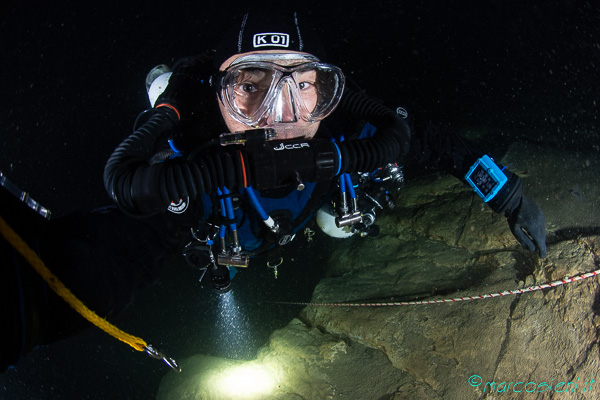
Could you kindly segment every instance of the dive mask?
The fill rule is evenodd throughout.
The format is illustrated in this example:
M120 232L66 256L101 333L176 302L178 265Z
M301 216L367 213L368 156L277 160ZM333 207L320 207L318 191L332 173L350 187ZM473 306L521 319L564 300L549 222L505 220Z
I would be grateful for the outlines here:
M328 116L339 103L344 89L345 77L338 67L320 62L316 57L309 55L281 53L282 54L252 54L238 58L224 71L218 75L218 92L219 98L229 114L239 122L254 128L283 123L293 123L301 120L312 123L317 122Z

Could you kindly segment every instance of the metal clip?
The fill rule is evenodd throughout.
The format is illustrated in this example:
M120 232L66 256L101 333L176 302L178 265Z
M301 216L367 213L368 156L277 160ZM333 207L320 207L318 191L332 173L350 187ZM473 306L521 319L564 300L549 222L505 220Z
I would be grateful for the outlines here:
M297 191L301 191L305 189L306 186L305 185L302 180L298 171L295 171L295 178L297 187L296 189Z
M306 227L304 230L304 234L306 237L307 238L307 242L311 242L313 239L314 234L315 236L315 231L310 229L311 228Z
M279 260L276 265L271 265L269 260L267 263L267 267L273 269L274 271L274 276L276 280L278 276L278 266L279 266L283 263L283 259L281 256Z
M160 352L154 348L151 344L148 344L144 349L145 352L151 357L157 359L162 360L170 367L177 372L181 373L181 369L175 360L165 355L164 353Z

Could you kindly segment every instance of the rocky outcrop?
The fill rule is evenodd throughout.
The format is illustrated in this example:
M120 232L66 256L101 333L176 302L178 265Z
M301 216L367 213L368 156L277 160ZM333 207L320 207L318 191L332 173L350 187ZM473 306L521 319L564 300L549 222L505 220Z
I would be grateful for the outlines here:
M600 392L600 352L598 347L600 300L597 276L578 282L528 293L454 303L384 307L339 307L307 306L297 320L272 335L270 342L250 364L266 368L273 381L272 391L255 398L294 399L434 399L455 400L512 398L535 399L561 398L584 399L596 398ZM597 176L600 171L599 156L574 154L517 144L512 146L503 161L523 178L527 195L542 207L547 217L548 237L548 255L544 260L521 249L510 232L503 216L495 215L467 188L453 177L442 175L430 176L408 184L399 195L393 212L379 218L382 234L377 238L352 238L340 242L331 255L328 277L320 282L314 292L312 302L395 302L409 300L455 298L528 287L600 269L600 189ZM190 378L167 376L163 386L186 387L185 381L198 381L198 377ZM175 397L162 387L159 398L220 398L209 395L198 397Z

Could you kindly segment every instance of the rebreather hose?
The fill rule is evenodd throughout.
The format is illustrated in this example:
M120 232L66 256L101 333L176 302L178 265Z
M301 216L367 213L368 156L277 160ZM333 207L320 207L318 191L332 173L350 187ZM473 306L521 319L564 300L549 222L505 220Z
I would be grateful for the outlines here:
M170 367L179 372L181 371L175 360L164 355L142 339L127 333L118 328L100 316L90 309L69 290L49 269L41 259L21 237L0 217L0 231L3 237L16 249L44 280L56 294L62 298L84 318L105 332L119 340L126 343L136 350L145 352L151 357L164 360Z

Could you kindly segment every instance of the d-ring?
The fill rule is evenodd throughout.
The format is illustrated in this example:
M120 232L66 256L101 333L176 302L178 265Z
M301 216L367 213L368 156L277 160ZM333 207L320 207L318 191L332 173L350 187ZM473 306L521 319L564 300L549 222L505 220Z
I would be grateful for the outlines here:
M276 268L282 264L283 263L283 259L284 258L280 257L279 262L275 265L270 265L270 261L267 261L267 266L270 268Z

